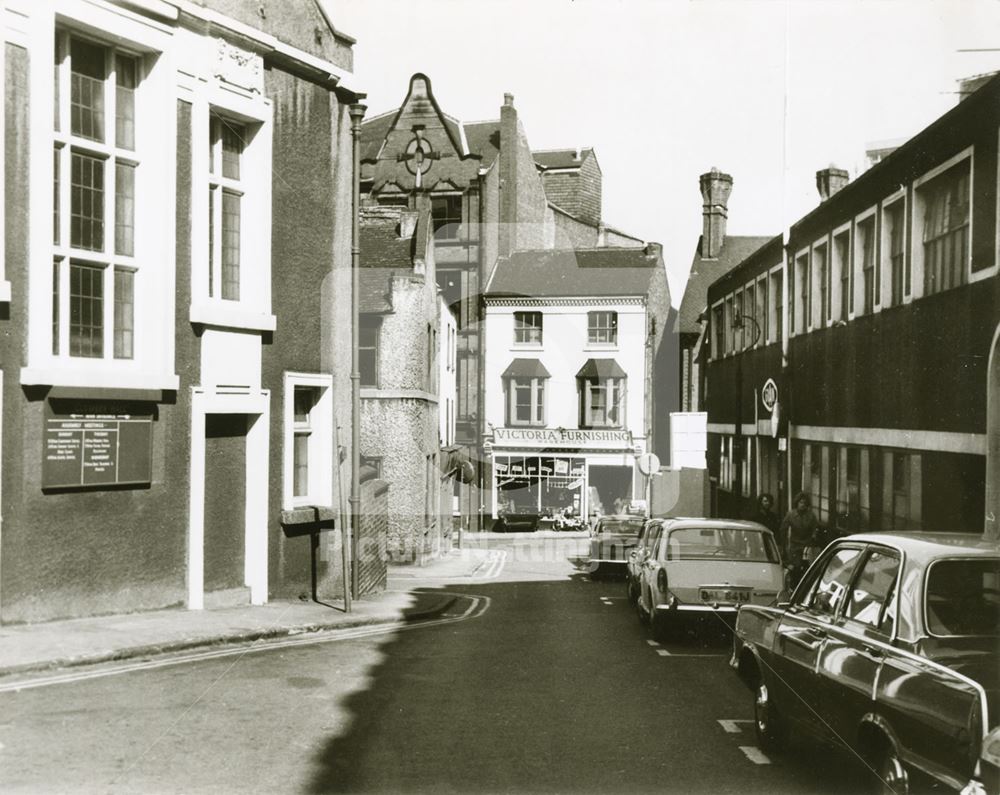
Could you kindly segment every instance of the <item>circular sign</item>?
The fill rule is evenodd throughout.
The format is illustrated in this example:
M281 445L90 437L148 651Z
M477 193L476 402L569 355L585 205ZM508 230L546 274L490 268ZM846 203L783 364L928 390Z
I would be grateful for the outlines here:
M637 460L637 466L642 474L648 476L659 472L660 466L659 458L654 453L646 453L639 456Z
M761 391L761 400L764 407L768 412L772 412L777 402L778 396L778 389L774 380L769 378L765 383Z

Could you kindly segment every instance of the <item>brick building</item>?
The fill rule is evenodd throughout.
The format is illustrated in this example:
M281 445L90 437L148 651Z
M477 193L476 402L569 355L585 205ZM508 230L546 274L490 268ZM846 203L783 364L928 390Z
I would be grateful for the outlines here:
M998 284L998 139L1000 135L1000 78L994 78L850 183L844 171L826 168L816 175L822 203L791 226L785 238L774 239L709 288L707 391L710 472L718 481L718 512L732 516L747 512L750 498L762 491L780 491L786 508L796 490L810 491L822 525L837 533L866 529L983 531L987 503L989 443L996 455L996 417L987 417L997 398L996 353L1000 295Z
M275 9L247 0L121 2L8 0L3 7L5 254L0 282L0 355L2 386L0 621L14 622L159 608L264 602L272 596L308 594L311 579L309 538L286 537L281 522L296 523L295 509L313 505L333 517L339 504L335 431L340 426L340 446L350 446L350 339L339 331L350 326L351 172L352 39L336 30L316 1L295 0ZM319 556L320 589L333 592L341 579L335 534L325 533Z

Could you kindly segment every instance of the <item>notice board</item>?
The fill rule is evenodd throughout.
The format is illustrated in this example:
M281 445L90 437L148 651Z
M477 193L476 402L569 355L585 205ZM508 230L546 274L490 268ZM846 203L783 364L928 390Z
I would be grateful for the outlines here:
M105 407L73 407L84 410L58 411L47 401L43 439L42 487L49 488L95 487L122 485L147 484L151 482L152 460L152 415L112 411Z

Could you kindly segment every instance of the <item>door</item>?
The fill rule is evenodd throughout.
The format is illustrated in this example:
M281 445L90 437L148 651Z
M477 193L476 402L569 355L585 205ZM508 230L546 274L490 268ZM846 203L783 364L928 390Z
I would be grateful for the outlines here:
M205 418L204 577L205 593L245 588L246 532L246 472L247 464L246 447L248 423L246 414L207 414Z
M863 552L860 545L838 547L825 557L823 563L810 571L812 583L798 591L797 601L782 617L776 631L773 660L774 676L773 688L775 705L781 713L799 722L816 734L824 735L829 732L823 714L826 707L818 697L818 682L817 669L822 649L845 597L855 569Z
M824 715L831 731L846 742L854 742L861 719L872 708L874 688L894 629L896 604L896 587L900 564L899 554L892 549L876 547L868 552L849 591L842 615L836 618L821 651L818 668L820 701L825 705Z

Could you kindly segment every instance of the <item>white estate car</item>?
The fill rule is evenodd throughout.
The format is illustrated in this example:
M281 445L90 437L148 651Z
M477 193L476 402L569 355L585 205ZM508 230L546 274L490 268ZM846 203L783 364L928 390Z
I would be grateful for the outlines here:
M647 538L650 553L641 566L637 607L641 618L649 622L655 636L664 636L678 625L683 616L717 616L732 625L739 606L745 603L768 605L776 603L783 589L784 575L777 544L770 530L757 523L724 519L690 518L665 522Z

